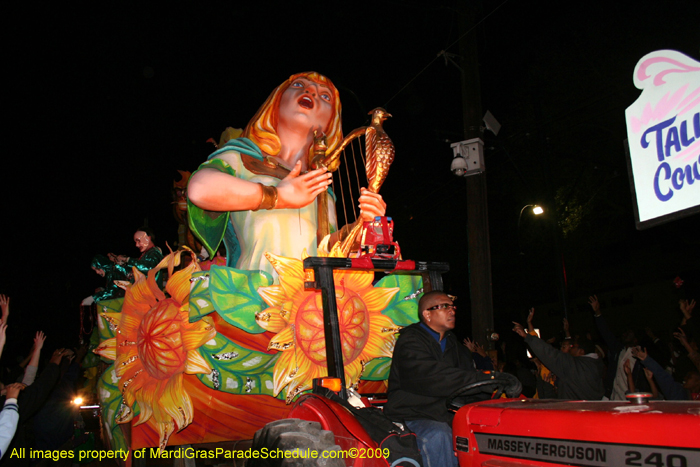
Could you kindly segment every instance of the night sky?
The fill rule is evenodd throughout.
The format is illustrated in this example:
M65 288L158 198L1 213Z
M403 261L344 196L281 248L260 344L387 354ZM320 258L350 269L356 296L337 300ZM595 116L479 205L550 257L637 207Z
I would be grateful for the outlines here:
M3 247L0 291L13 297L9 347L28 347L34 331L42 328L49 336L48 348L78 336L79 302L102 283L88 266L95 253L138 254L132 240L133 232L146 222L156 230L159 247L174 243L178 228L172 216L170 190L178 169L194 171L214 148L205 140L218 137L227 126L243 127L274 87L295 72L314 70L329 76L340 90L345 134L367 122L367 111L381 105L394 115L384 125L396 145L397 157L382 191L406 259L449 261L453 270L446 279L448 289L460 296L461 310L469 310L465 182L450 173L451 143L462 139L459 57L452 63L437 55L443 50L456 55L460 16L450 2L296 2L275 10L232 1L211 7L176 1L164 7L95 2L88 6L2 4L4 91L2 95L4 155L0 175ZM674 49L700 61L700 4L695 0L620 2L529 2L509 0L475 3L478 24L471 32L478 45L482 111L490 110L503 126L498 136L485 132L494 304L498 324L521 317L528 307L557 302L559 290L550 224L525 213L518 227L518 214L525 204L540 203L558 211L570 298L579 304L587 295L647 284L668 283L668 299L698 291L699 215L640 232L635 229L623 142L626 137L624 111L640 94L631 81L634 68L641 56L659 49ZM673 291L672 280L679 275L687 282L683 289ZM461 332L468 332L469 320L460 318Z

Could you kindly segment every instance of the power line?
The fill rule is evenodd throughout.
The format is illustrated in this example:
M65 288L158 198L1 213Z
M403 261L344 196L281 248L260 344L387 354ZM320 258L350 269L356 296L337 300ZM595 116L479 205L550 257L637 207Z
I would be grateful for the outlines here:
M416 79L439 58L445 55L445 52L459 42L462 38L468 34L481 24L508 2L508 0L504 0L501 4L484 17L472 27L450 44L443 50L442 50L425 66L385 103L382 107L386 108L391 101L400 94Z

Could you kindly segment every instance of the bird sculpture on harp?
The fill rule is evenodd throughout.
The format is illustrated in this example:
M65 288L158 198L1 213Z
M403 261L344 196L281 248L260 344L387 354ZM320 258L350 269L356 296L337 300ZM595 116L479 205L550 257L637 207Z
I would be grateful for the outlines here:
M378 193L381 186L386 179L390 167L395 158L395 146L383 127L383 122L392 115L380 106L369 112L372 117L370 125L358 128L354 130L346 136L336 150L324 157L325 140L322 135L315 137L314 153L311 164L312 168L326 167L332 172L338 169L342 152L353 140L363 135L365 136L365 168L368 181L368 190L373 193ZM329 256L334 257L348 257L350 253L356 249L359 235L363 226L362 222L358 219L352 224L346 225L339 233L338 240L331 250ZM324 203L320 202L319 206Z

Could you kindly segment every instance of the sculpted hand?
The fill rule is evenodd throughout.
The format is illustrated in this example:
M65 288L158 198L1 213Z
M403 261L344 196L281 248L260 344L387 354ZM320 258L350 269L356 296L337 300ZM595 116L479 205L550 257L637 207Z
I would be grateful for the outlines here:
M386 213L386 204L383 200L381 195L372 192L362 187L361 191L361 195L358 200L360 209L360 214L362 221L371 221L378 216L384 216Z
M319 194L326 190L331 183L332 179L332 174L324 167L312 171L300 176L301 168L301 162L297 162L291 172L277 185L278 199L276 208L281 209L291 209L304 207L312 203Z

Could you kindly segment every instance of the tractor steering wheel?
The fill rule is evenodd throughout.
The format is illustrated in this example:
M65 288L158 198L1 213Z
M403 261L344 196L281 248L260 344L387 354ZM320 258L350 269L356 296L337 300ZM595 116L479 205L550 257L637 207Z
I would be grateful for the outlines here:
M446 398L446 405L448 409L458 409L469 402L459 402L455 400L458 398L468 396L473 396L480 393L484 393L483 388L489 386L491 386L498 390L497 398L513 383L509 380L499 375L492 379L477 381L468 384L454 392Z

